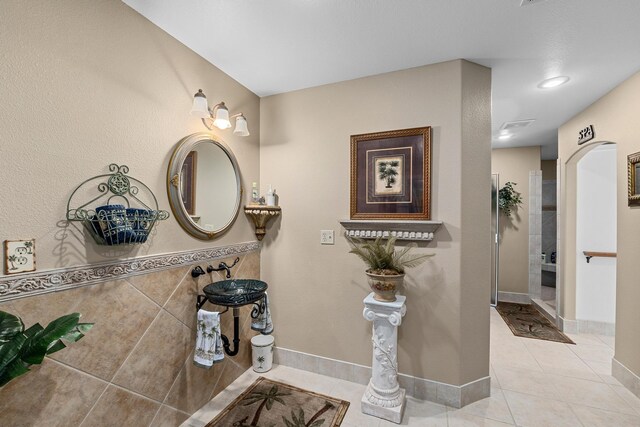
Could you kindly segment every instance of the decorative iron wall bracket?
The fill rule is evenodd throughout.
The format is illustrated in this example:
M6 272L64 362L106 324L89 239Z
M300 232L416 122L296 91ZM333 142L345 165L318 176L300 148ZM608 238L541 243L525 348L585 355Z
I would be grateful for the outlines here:
M225 335L221 333L221 339L223 342L223 347L226 354L230 356L234 356L238 354L240 341L239 334L239 317L240 311L239 307L233 307L234 325L233 348L232 350L229 338ZM263 298L253 303L253 307L251 313L251 319L257 319L259 315L264 313L266 309L265 298ZM196 309L200 310L208 300L206 295L200 294L196 296ZM225 313L230 309L227 307L221 314Z
M98 245L138 244L146 242L148 236L158 220L165 220L170 216L167 211L159 210L157 200L154 194L144 183L127 175L129 168L125 165L110 164L108 168L111 173L95 176L81 183L73 192L68 200L66 218L70 221L80 221Z

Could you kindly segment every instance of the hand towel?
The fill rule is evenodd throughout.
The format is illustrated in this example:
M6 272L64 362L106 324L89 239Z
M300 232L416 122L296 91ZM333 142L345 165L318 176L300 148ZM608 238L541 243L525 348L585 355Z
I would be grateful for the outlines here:
M273 327L269 305L269 300L266 291L263 301L259 303L262 306L264 303L264 309L259 313L257 318L252 321L251 328L256 331L260 332L261 334L266 335L273 333Z
M194 365L202 367L209 368L215 363L222 361L224 358L224 352L222 344L220 329L220 312L211 312L201 309L197 313L197 333L196 346L194 358Z

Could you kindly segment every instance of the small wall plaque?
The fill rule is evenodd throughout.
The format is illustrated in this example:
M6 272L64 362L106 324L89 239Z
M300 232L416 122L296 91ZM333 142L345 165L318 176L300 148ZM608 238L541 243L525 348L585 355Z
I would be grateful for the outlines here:
M5 252L5 274L12 274L33 271L35 270L35 239L29 240L19 240L15 241L7 240L4 242Z
M590 125L579 131L578 145L581 145L595 138L595 133L593 127L593 125Z

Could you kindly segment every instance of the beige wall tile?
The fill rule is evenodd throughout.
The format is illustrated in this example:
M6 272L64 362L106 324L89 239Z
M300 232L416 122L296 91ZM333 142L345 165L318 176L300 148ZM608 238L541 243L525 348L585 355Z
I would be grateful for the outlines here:
M212 398L218 394L222 391L244 373L246 370L238 366L232 361L226 359L221 366L223 367L222 372L210 398Z
M181 267L173 269L131 277L126 280L162 307L181 281L190 270L190 267Z
M4 426L22 426L65 427L79 425L107 386L107 382L103 382L83 373L65 366L51 359L46 359L42 365L33 367L32 371L0 388L0 424Z
M160 404L112 385L110 385L87 416L81 426L86 427L115 426L146 426L150 424L159 408Z
M93 322L94 326L81 341L73 344L63 351L53 354L52 358L108 381L110 380L132 350L160 309L147 298L135 289L125 280L116 281L18 300L15 304L18 311L25 314L25 323L31 324L39 321L44 326L53 319L72 312L81 312L83 322Z
M186 414L169 407L162 405L156 416L150 426L151 427L173 427L178 426L188 418L190 417Z
M115 376L113 382L118 385L139 393L158 401L163 401L192 349L192 340L191 336L194 332L169 314L162 311L154 321L127 360Z
M196 330L196 307L197 295L202 294L202 288L209 283L208 278L209 275L204 275L197 278L191 277L191 274L187 274L180 283L163 308L166 310L191 329ZM209 308L203 307L204 309L209 310Z
M237 278L260 278L260 251L254 251L244 256L239 267L236 271L234 277Z
M164 403L172 407L191 414L193 413L209 401L209 397L214 389L223 369L220 363L215 364L209 369L198 367L193 364L193 353L191 353L185 363L170 391Z

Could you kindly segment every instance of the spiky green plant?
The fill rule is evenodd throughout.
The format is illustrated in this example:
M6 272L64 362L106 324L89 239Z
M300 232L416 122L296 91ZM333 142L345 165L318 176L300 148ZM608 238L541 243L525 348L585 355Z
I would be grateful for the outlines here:
M63 341L70 342L75 342L81 339L88 330L92 327L94 323L79 323L80 313L74 313L63 316L53 321L45 329L38 323L25 330L24 324L20 318L9 313L0 311L0 388L13 379L28 372L31 365L36 364L41 364L45 356L66 348Z
M380 236L373 241L365 241L361 239L353 238L348 239L352 249L349 252L358 256L369 267L367 271L374 274L387 275L391 275L404 274L406 268L416 267L434 254L412 254L410 253L417 245L413 242L400 249L396 249L395 244L397 239L393 236L384 242Z

